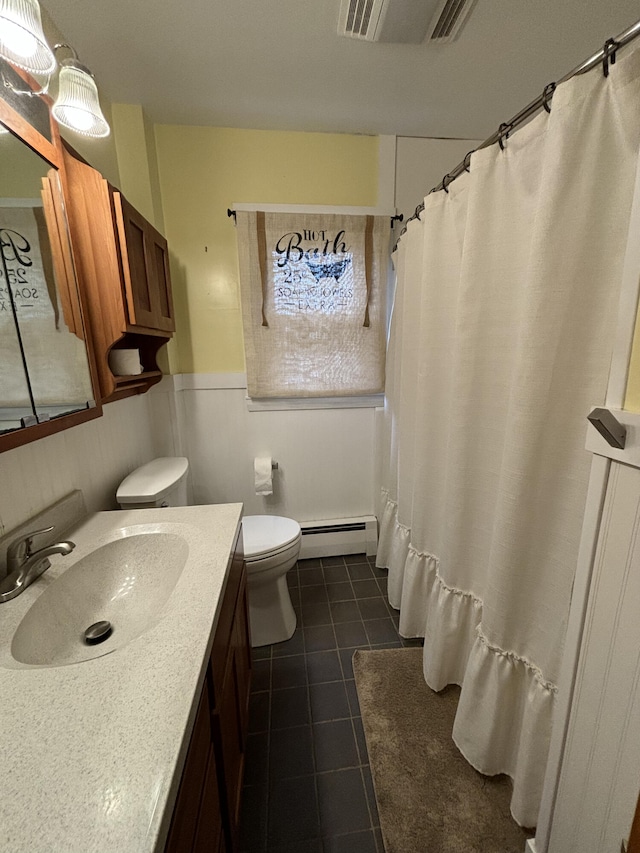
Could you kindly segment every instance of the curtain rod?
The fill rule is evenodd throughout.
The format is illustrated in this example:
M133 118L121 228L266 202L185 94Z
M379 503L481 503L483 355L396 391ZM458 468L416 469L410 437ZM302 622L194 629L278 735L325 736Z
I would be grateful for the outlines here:
M402 223L404 217L402 213L390 216L390 226L393 230L394 224L397 221ZM237 217L236 215L237 211L231 208L227 208L227 216L234 219L234 224L237 224Z
M468 170L471 154L498 142L503 149L503 142L515 128L522 124L542 108L550 112L549 104L552 98L556 86L567 81L577 75L585 73L602 62L604 75L608 76L609 66L615 63L617 50L629 43L640 35L640 20L614 38L607 39L602 48L559 80L546 86L541 95L527 105L508 121L501 124L499 129L466 155L464 159L435 186L427 194L447 189L451 182ZM409 222L419 217L425 206L424 201L417 206L413 215L409 217L399 235L398 241L406 231Z

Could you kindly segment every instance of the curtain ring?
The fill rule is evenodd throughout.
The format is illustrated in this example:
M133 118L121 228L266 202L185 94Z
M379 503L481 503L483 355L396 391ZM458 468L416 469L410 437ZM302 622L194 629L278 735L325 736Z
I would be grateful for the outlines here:
M505 146L503 141L509 138L510 133L513 128L513 125L506 123L501 123L499 127L499 131L498 142L501 149L503 151L505 150Z
M470 162L472 154L476 151L473 149L467 153L464 158L463 163L464 170L469 173L470 173Z
M603 71L604 77L608 77L609 73L609 66L615 64L617 51L620 46L618 42L613 38L610 38L605 41L603 48Z
M451 181L450 174L448 173L443 177L442 182L442 189L446 192L444 193L449 194L448 186Z
M542 105L548 114L551 112L551 108L549 104L557 86L556 82L551 82L545 86L543 91L542 98Z
M414 214L412 218L417 218L420 222L420 213L424 211L424 202L418 205L415 210Z

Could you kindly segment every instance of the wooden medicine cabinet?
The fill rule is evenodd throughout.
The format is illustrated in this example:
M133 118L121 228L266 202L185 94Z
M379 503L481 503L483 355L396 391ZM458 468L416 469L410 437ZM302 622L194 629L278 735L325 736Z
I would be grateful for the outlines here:
M175 327L166 239L113 187L94 169L65 147L63 155L69 190L69 215L76 248L81 278L88 297L88 320L95 350L101 401L106 402L145 391L163 377L156 360L158 349L170 340ZM130 349L139 352L139 366L130 373L118 376L113 350Z
M97 370L85 332L86 308L78 287L76 261L67 218L66 181L60 137L46 96L30 94L38 90L29 76L0 59L0 74L5 84L0 91L0 453L101 415Z

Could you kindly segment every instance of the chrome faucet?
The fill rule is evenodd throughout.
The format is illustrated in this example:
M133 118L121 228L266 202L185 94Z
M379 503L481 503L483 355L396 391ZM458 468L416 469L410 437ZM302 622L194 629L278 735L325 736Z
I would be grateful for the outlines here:
M32 550L33 540L36 536L53 531L54 527L53 526L34 531L13 541L7 549L7 575L0 583L0 604L8 601L19 595L52 565L47 557L55 554L68 555L75 547L75 543L68 541L63 541L46 546L36 551Z

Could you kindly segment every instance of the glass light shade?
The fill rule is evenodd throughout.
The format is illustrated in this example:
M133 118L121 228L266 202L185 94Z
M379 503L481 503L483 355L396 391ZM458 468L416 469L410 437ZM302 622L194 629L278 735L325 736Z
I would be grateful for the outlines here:
M56 66L56 61L43 33L39 6L37 0L0 0L0 57L19 67L36 74L51 74Z
M60 124L84 135L95 138L108 136L110 132L109 126L101 111L96 84L90 71L75 59L67 59L62 61L59 76L59 82L58 95L52 109L53 115Z

